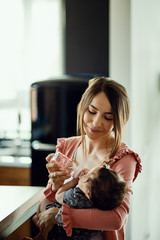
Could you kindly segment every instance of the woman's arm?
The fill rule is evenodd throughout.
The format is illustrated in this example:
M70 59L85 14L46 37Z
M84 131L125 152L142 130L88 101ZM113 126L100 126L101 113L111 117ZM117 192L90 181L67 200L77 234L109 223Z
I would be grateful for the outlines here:
M131 187L131 183L133 180L135 172L137 162L135 160L134 156L128 155L127 155L123 157L123 158L116 162L112 169L116 170L119 173L123 175L124 180L129 184L129 190L125 197L124 201L123 202L120 206L115 209L111 211L104 211L96 209L71 209L68 205L64 204L63 205L63 211L62 211L64 227L68 236L72 235L72 228L77 228L92 229L99 230L112 231L120 229L124 224L127 218L129 211L130 204L130 200L132 193Z
M49 174L49 180L46 188L44 192L45 197L49 200L52 201L56 200L55 199L55 194L59 188L63 186L64 181L70 177L70 173L66 170L62 169L61 168L57 163L53 162L51 162L51 160L54 155L54 152L53 154L49 154L46 158L47 163L46 166L47 169Z
M63 204L63 198L64 192L76 186L78 182L78 178L73 178L73 179L63 185L57 192L55 196L56 200L61 204Z
M33 218L33 220L36 226L39 228L44 240L45 240L49 239L47 238L48 234L56 223L55 217L59 210L59 208L54 207L52 208L47 209L47 210L35 215Z
M54 201L55 199L55 193L63 184L64 180L69 178L71 176L65 171L61 172L61 179L59 178L52 178L55 177L53 174L57 169L55 167L54 163L51 162L51 160L54 155L54 152L53 154L49 154L46 158L47 163L46 167L48 171L50 178L47 186L44 192L44 194L48 200ZM70 158L72 158L76 148L77 148L81 141L81 137L72 137L68 138L61 138L57 139L56 151L58 151L64 154ZM57 174L59 174L58 171ZM57 182L56 180L57 180L59 181Z
M129 211L129 206L127 206L124 202L122 205L111 211L104 211L96 209L74 209L65 204L63 204L63 212L62 210L64 229L65 229L68 236L72 236L72 228L80 228L97 230L112 231L120 229L124 224L127 218ZM127 193L128 196L125 199L126 203L130 201L130 194Z

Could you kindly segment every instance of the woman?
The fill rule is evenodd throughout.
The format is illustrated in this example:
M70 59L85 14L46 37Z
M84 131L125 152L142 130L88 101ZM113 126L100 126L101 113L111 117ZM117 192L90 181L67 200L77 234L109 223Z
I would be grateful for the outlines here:
M104 77L90 79L88 87L84 93L78 106L77 123L77 129L80 136L67 138L58 139L57 146L57 150L69 157L74 159L77 166L90 169L97 166L101 165L103 161L112 159L110 167L123 176L129 187L129 189L122 204L113 210L109 211L94 209L71 209L67 204L63 204L62 216L63 218L63 226L68 236L72 236L72 228L79 228L101 230L103 231L101 238L104 239L121 240L125 239L125 231L130 204L130 200L132 193L132 184L141 170L140 157L127 147L122 141L122 131L129 118L129 99L125 88L117 82ZM55 200L55 193L63 184L66 179L70 177L69 172L60 169L56 163L50 162L54 154L50 154L47 158L48 163L47 166L50 178L46 189L44 192L46 198L43 199L39 207L39 211L35 217L35 221L37 225L44 234L46 236L56 222L54 217L58 210L55 208L48 209L47 211L43 211L47 203Z

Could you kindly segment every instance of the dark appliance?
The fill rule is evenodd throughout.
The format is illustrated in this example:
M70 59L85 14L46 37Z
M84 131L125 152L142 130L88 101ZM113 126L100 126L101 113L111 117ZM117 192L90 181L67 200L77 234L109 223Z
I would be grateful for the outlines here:
M95 74L109 76L109 0L63 0L65 16L65 30L64 34L65 42L65 73L70 74Z
M64 76L63 77L44 81L36 82L31 85L31 154L32 158L31 173L31 185L36 186L46 186L48 178L48 172L46 168L46 161L45 159L48 154L55 151L56 141L57 143L57 138L63 137L76 136L76 126L77 106L83 93L88 85L88 80L87 78Z

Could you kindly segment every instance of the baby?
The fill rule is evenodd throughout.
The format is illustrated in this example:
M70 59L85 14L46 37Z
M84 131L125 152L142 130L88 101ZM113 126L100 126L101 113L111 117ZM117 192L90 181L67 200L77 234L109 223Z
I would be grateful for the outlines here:
M68 237L63 227L62 214L62 207L61 207L63 203L67 204L71 208L83 209L86 208L97 208L101 210L111 210L117 207L122 203L128 188L127 184L124 180L121 175L109 168L109 161L107 164L105 161L105 165L96 167L90 170L84 169L82 171L78 170L77 173L73 173L73 178L62 186L57 192L55 198L57 199L52 203L47 205L46 208L47 209L51 207L56 207L60 208L59 213L55 216L57 223L48 234L48 240L66 240L64 239L77 240L102 239L102 231L76 228L72 228L72 236ZM39 240L44 239L40 232L33 240ZM66 166L71 168L73 166ZM32 239L30 238L23 238L26 239Z
M56 196L56 201L51 204L47 205L46 209L47 208L55 206L60 208L59 212L56 217L58 224L53 227L52 231L48 234L48 239L58 240L71 239L83 240L94 239L94 236L101 236L102 232L97 230L93 230L74 228L72 231L72 236L68 238L64 229L63 230L63 225L61 211L62 211L61 206L64 202L72 208L97 208L101 210L111 210L119 206L123 201L125 195L128 190L127 184L119 174L114 171L110 169L108 165L104 166L100 166L90 170L90 171L85 169L85 174L78 178L74 178L65 184L57 191Z

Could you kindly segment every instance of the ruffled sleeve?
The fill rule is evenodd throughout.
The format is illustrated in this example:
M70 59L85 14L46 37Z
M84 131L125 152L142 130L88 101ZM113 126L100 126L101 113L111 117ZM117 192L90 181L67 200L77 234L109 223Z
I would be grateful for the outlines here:
M113 159L114 162L115 160L115 162L121 159L125 156L130 155L132 155L136 161L137 162L134 176L133 181L134 182L138 175L142 170L141 160L138 154L131 150L130 150L124 143L120 149L116 154Z
M63 152L65 142L65 138L58 138L57 140L56 151L62 152L63 154L64 150Z
M72 222L71 215L71 211L70 211L71 209L67 204L63 203L62 209L62 213L63 223L65 223L63 226L64 230L65 229L67 236L71 236L72 234Z
M52 190L52 185L49 179L46 189L44 190L44 194L47 199L51 201L55 201L55 194Z

